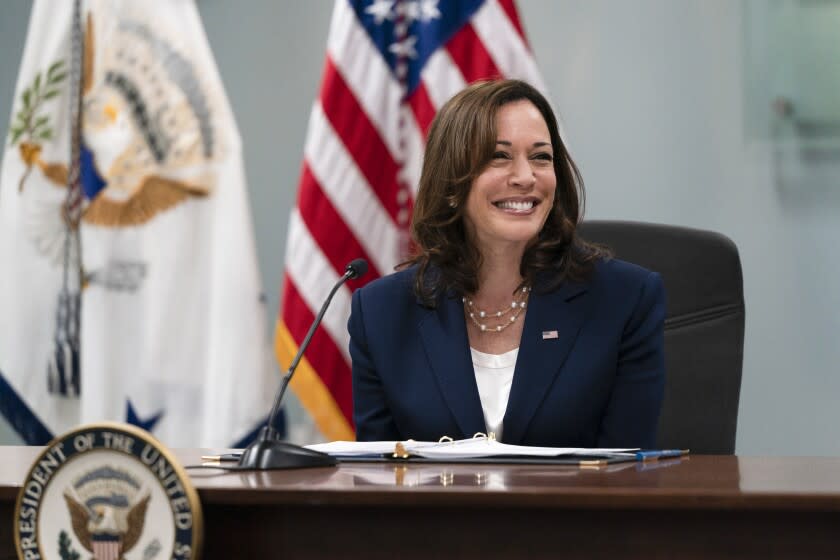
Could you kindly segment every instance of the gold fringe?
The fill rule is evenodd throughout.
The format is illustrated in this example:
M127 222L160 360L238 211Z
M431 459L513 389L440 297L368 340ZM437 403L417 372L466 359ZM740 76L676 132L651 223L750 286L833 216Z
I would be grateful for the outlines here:
M355 435L350 423L345 417L332 395L312 366L304 356L299 363L295 375L291 381L290 386L309 413L325 437L331 441L355 441ZM276 324L275 345L275 353L282 370L287 369L294 355L297 351L297 345L281 318Z

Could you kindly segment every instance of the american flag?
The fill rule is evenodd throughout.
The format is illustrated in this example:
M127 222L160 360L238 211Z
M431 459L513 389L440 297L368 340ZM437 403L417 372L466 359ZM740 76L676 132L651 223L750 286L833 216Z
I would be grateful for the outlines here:
M367 258L371 269L365 278L341 288L299 365L291 385L323 434L330 440L353 440L351 371L346 324L349 315L352 289L393 271L408 251L408 226L421 168L425 135L438 108L469 83L492 77L520 78L545 91L512 0L337 0L331 22L322 85L310 116L297 204L290 217L280 318L277 325L275 347L280 365L288 367L317 311L348 262L357 257Z

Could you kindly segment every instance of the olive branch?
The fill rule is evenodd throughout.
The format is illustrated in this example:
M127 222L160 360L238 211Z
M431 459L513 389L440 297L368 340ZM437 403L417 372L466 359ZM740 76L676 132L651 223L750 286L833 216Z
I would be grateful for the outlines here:
M11 147L19 142L26 134L26 141L43 140L50 140L53 136L53 130L49 124L49 116L37 114L44 102L49 100L59 95L61 91L58 85L68 76L64 68L64 60L58 60L49 66L45 77L41 72L37 73L31 85L25 89L21 95L22 106L16 115L9 132Z
M74 549L73 549L71 541L66 531L62 530L59 535L59 554L63 560L79 560L80 554Z

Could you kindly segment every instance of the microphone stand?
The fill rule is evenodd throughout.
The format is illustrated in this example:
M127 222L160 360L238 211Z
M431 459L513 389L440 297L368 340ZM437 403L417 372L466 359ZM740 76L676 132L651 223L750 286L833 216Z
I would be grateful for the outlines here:
M318 313L283 379L266 424L261 430L256 440L245 449L239 461L237 470L268 470L333 466L337 465L336 459L327 454L285 442L280 441L278 434L273 426L280 409L281 402L287 387L305 350L308 346L315 331L319 325L335 293L347 281L364 275L368 269L365 259L356 259L347 265L344 274L334 286Z

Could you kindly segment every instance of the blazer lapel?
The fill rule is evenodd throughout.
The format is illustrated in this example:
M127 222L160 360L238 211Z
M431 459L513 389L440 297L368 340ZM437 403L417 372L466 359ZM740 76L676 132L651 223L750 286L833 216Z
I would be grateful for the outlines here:
M420 332L427 357L436 378L443 398L455 419L464 437L470 437L477 432L482 432L486 430L472 362L460 298L443 297L436 309L430 309L420 324Z
M586 284L566 283L557 291L546 294L532 293L529 299L527 312L508 403L504 419L503 442L519 445L524 436L529 423L562 367L574 343L591 304Z

